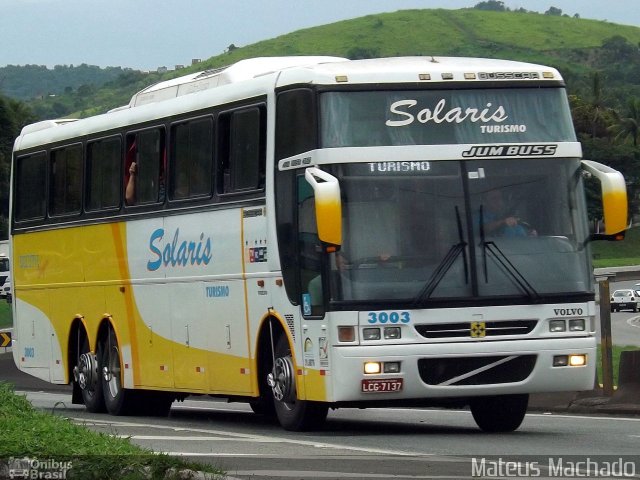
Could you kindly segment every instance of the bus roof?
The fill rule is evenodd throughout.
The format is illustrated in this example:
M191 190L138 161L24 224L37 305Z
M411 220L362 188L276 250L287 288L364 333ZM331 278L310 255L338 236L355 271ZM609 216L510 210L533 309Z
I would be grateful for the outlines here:
M133 95L128 105L111 110L107 113L76 121L72 119L48 120L25 126L14 144L15 151L95 133L201 109L209 106L222 104L267 94L275 88L298 84L335 85L363 84L426 83L501 81L540 80L563 82L559 72L553 68L534 64L504 60L474 58L422 56L351 60L338 57L320 56L294 56L290 57L265 57L242 60L228 67L185 75L152 85Z

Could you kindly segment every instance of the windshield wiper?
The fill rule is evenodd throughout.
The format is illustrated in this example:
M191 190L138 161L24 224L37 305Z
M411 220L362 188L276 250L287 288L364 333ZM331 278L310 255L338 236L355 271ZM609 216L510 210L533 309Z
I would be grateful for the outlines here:
M451 247L443 259L439 264L427 282L416 296L413 303L417 304L430 297L439 284L455 262L459 255L462 254L464 266L465 283L469 282L469 276L466 249L467 244L464 240L463 235L463 230L458 207L456 205L455 211L458 230L459 242Z
M539 301L540 295L515 266L498 246L495 242L486 240L484 228L483 209L483 204L480 207L480 223L479 227L480 231L481 242L483 249L483 268L485 283L488 283L487 252L491 253L496 262L501 266L504 272L508 274L508 278L517 286L526 293L529 298L533 301Z

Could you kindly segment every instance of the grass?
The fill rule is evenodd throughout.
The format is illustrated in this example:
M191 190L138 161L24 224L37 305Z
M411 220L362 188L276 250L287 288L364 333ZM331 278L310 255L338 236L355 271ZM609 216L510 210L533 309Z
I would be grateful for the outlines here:
M183 478L177 472L186 469L210 471L212 479L224 474L205 466L190 464L180 459L163 454L157 454L134 445L129 440L91 431L64 418L35 410L24 396L16 395L9 384L0 382L0 420L2 420L2 435L0 435L0 459L9 457L37 459L42 462L53 459L57 462L71 462L72 467L69 473L69 478L134 480L160 478L164 479Z
M591 242L591 248L594 259L593 263L595 268L621 266L640 265L640 227L635 227L628 230L623 241L617 242L601 241Z
M0 329L2 328L11 327L13 323L12 316L12 310L11 305L7 303L4 299L0 298Z

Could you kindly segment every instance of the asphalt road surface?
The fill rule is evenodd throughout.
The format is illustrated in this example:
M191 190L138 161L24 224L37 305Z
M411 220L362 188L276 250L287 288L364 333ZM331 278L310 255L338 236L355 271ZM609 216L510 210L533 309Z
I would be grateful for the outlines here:
M619 461L630 468L633 464L635 478L640 478L640 417L571 415L528 413L519 431L509 434L484 434L478 428L467 410L410 409L343 409L331 411L325 428L318 432L298 433L286 432L270 420L254 414L246 404L229 403L204 397L191 397L184 402L174 403L169 418L120 417L87 413L83 406L71 405L70 387L52 385L16 371L10 354L0 354L0 380L8 380L38 408L61 415L98 432L130 438L132 442L155 451L177 455L223 468L231 479L306 479L447 479L470 478L484 468L485 478L507 478L503 475L497 476L499 465L524 465L531 469L526 476L534 476L539 471L541 477L566 478L551 474L560 462L585 462L589 458L602 463Z
M478 430L469 412L464 410L412 409L345 409L330 412L326 427L319 432L299 433L286 432L269 420L254 414L245 404L230 404L205 398L174 404L169 418L155 419L88 414L81 406L69 405L69 395L47 392L26 392L27 396L35 406L57 413L98 432L130 438L132 442L159 452L165 452L223 468L230 478L243 479L446 479L471 478L482 467L486 478L506 478L493 475L497 462L518 462L530 469L528 477L534 476L537 468L542 477L558 477L550 469L557 468L559 462L623 462L629 470L633 464L635 478L640 478L640 418L543 414L528 414L519 430L510 434L485 434ZM564 470L562 478L571 477Z

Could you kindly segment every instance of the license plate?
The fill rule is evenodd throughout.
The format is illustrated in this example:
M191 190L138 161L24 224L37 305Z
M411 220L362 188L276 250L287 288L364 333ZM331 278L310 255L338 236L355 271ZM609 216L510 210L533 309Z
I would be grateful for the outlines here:
M403 378L395 378L393 379L363 379L361 382L361 391L364 393L374 393L397 392L401 391L403 386Z

